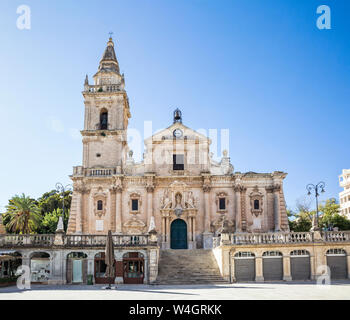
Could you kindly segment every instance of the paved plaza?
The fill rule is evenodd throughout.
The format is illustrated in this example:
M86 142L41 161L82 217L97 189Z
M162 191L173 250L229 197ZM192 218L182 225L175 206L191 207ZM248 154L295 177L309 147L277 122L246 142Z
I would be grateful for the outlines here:
M350 299L350 281L334 282L329 286L321 286L311 282L307 283L241 283L222 285L197 285L173 286L129 285L122 285L118 286L117 290L103 290L102 286L72 285L62 286L32 285L31 290L22 291L14 287L0 288L0 300L15 299L53 300L57 299L80 300L90 299L97 300L234 300L241 299L268 300L273 299L292 300L299 299L303 300L336 299Z

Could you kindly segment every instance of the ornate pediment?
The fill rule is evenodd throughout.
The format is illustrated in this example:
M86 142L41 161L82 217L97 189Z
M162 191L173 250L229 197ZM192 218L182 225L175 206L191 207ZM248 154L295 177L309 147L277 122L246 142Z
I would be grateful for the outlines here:
M103 192L103 190L101 187L93 194L94 206L94 214L100 218L106 214L106 213L107 193Z
M135 217L133 217L124 223L123 226L125 229L127 234L141 234L145 233L146 225L143 221Z
M257 218L263 211L263 194L260 192L259 191L258 186L255 186L253 190L250 194L249 196L250 198L250 202L251 210L252 214L256 216Z

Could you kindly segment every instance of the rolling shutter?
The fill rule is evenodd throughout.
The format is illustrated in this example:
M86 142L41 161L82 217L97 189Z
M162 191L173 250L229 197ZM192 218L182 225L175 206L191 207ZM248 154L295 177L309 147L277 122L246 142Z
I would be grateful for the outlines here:
M333 256L327 256L327 264L330 269L331 273L331 279L346 279L347 277L347 268L346 257L345 255L341 255L337 256L335 255L331 255Z
M283 261L282 257L264 257L263 260L263 272L264 280L266 281L279 280L283 280Z
M255 279L255 259L253 258L237 258L234 260L235 266L235 277L237 282L250 281L254 281Z
M311 276L310 256L291 256L291 270L292 280L310 280Z

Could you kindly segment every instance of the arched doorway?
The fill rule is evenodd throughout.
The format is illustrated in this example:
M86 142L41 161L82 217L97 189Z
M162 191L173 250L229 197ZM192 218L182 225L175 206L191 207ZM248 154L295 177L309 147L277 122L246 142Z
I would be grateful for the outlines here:
M171 249L186 249L188 248L187 239L187 225L185 221L181 219L177 219L172 222L171 227Z
M34 252L31 256L30 264L31 274L31 280L32 282L43 283L47 283L47 282L51 277L51 265L50 256L51 255L46 252Z
M123 255L123 280L125 284L143 284L144 282L144 255L138 252L129 252Z
M67 279L67 283L86 283L87 279L87 256L85 253L81 252L72 252L67 255L67 273L66 271Z

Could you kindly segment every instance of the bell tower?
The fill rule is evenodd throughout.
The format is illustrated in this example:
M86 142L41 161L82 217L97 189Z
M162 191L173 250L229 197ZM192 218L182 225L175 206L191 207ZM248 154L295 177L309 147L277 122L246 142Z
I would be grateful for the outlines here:
M83 137L83 168L112 168L120 172L126 159L125 148L127 141L127 137L128 119L131 118L128 97L125 88L124 74L120 74L119 64L116 57L113 39L110 37L99 65L97 73L93 76L94 84L90 86L88 76L85 79L83 95L84 97L85 110L84 129L81 133Z

